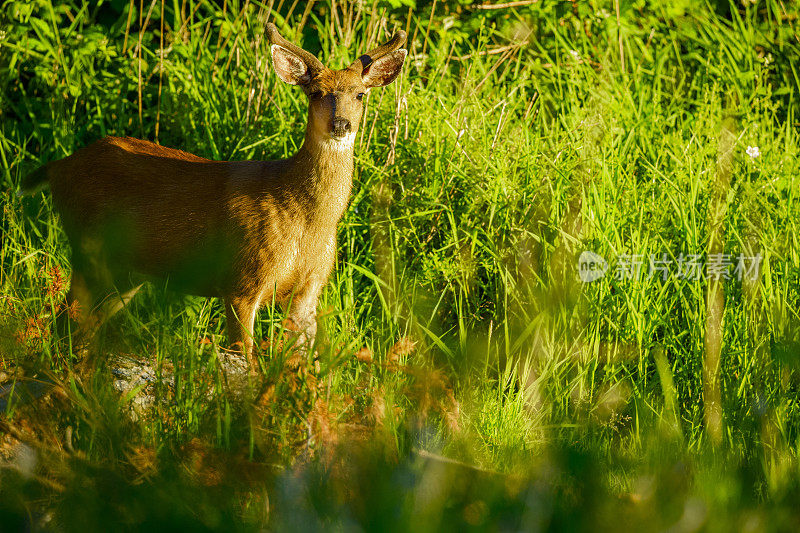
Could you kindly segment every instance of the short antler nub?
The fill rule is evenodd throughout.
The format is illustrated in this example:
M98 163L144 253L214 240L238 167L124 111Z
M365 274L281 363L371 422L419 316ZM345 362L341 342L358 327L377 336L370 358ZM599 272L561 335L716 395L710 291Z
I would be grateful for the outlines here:
M311 72L312 77L317 73L325 69L324 65L312 54L288 41L281 36L276 26L272 22L266 25L267 34L271 44L280 46L290 51L302 59Z
M407 36L405 31L399 30L389 41L384 44L377 47L362 55L352 64L350 68L356 68L360 66L362 70L367 68L372 63L376 60L398 49L405 44Z

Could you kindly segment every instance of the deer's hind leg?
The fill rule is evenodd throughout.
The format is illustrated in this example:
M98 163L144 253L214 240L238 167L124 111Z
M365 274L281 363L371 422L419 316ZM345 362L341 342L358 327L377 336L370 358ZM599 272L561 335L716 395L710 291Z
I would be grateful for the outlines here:
M69 308L68 316L76 321L75 340L84 343L93 338L101 326L112 316L126 305L143 284L134 285L123 276L115 275L101 250L94 252L81 241L73 245L72 274L67 300Z

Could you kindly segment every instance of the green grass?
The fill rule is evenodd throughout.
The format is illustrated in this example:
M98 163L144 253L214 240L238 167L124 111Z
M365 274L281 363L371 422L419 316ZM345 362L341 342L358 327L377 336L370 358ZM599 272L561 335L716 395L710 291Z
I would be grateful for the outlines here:
M151 1L129 13L129 2L4 2L0 22L0 159L4 192L0 286L0 382L22 384L44 376L59 386L35 402L13 402L0 420L0 450L7 461L0 471L0 514L12 528L103 529L113 522L128 528L269 529L646 529L780 531L798 527L800 495L800 270L797 106L800 14L792 2L712 3L638 1L613 3L540 1L524 7L484 10L448 2L314 3L309 10L289 2ZM264 340L264 399L254 407L228 387L216 354L225 343L223 311L219 301L182 296L151 284L106 326L91 372L54 333L53 316L63 311L70 252L47 193L20 199L13 195L22 176L105 135L132 135L215 159L272 159L290 156L303 140L306 103L299 90L279 83L271 68L263 27L268 19L333 67L346 66L358 53L399 28L409 30L409 60L395 84L371 93L357 144L354 196L341 223L337 267L320 301L322 339L315 362L279 345L281 314L263 308L255 334ZM617 276L618 258L664 254L668 260L719 253L762 257L756 279L704 279ZM156 385L156 407L132 418L129 397L113 391L109 357L138 357L175 376L174 387ZM612 269L598 281L582 283L577 260L585 249L607 258Z

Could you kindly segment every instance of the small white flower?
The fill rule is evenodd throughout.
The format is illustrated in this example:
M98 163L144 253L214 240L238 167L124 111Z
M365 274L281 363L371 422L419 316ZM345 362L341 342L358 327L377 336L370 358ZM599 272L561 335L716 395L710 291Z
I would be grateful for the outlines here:
M576 50L569 50L569 53L576 62L579 62L581 59L580 53Z
M751 157L753 159L758 158L761 154L759 148L756 146L748 146L746 150L747 155Z

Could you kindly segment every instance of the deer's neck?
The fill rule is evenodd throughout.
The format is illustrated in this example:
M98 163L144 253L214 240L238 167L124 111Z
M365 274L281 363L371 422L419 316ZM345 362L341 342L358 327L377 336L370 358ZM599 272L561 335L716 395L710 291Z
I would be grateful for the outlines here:
M335 225L340 218L349 201L352 186L354 137L342 141L316 138L307 133L304 144L295 156L296 163L305 177L305 187L311 213L308 213L318 222L329 221Z

